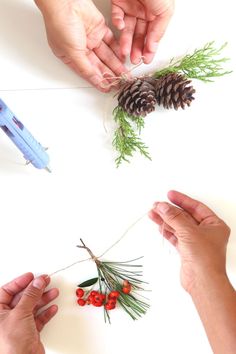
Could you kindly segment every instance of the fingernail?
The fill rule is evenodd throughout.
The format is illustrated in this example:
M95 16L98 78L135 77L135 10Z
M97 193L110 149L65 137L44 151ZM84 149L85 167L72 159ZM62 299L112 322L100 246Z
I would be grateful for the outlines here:
M176 246L177 242L177 238L175 236L171 236L169 239L169 243L170 242L174 245Z
M123 20L119 18L117 18L117 27L119 30L123 30L125 28L125 24Z
M153 53L156 52L156 51L158 47L158 43L153 43L151 44L150 45L149 49L151 53L152 51Z
M157 209L160 213L164 214L169 211L170 207L168 203L158 203L157 208Z
M34 279L32 283L33 287L34 287L41 290L45 285L45 284L44 280L40 277L35 279Z
M134 58L132 61L133 64L136 65L140 63L141 59L142 58Z

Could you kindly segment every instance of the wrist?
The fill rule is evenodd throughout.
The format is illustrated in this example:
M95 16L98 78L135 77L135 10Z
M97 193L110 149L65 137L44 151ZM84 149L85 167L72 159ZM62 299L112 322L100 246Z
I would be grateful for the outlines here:
M202 271L197 274L196 273L195 281L189 292L189 293L193 300L198 298L202 296L206 296L210 293L214 292L227 287L232 287L228 277L226 273L226 271L221 271L211 270L205 269L205 271Z
M43 14L48 14L53 13L59 9L64 6L68 3L68 0L34 0L37 6Z

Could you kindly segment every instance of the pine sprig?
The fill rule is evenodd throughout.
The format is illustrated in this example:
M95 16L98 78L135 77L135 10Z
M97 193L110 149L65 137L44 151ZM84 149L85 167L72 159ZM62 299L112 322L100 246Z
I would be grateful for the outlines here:
M143 155L147 158L151 160L148 150L147 146L143 143L138 135L144 127L144 121L143 117L134 117L127 114L121 107L117 106L113 112L114 119L117 124L117 127L114 134L113 145L119 154L115 161L118 168L123 161L129 162L129 157L132 157L135 151L139 151L141 155ZM134 131L137 130L138 134Z
M90 287L95 285L98 283L100 294L102 294L109 299L109 293L114 292L118 292L120 296L116 299L119 304L132 319L136 320L140 317L145 314L150 306L145 297L140 295L140 291L144 291L143 284L145 283L142 279L142 265L133 263L144 257L141 257L123 262L117 262L103 261L94 256L92 252L84 243L82 239L81 240L82 245L76 246L84 249L88 252L95 263L97 268L98 277L90 279L78 285L80 287ZM104 305L104 317L105 321L111 322L109 312ZM128 292L124 292L124 283L127 282L130 288Z
M203 48L197 49L192 54L188 54L183 57L179 59L173 58L170 62L169 66L159 71L155 72L154 77L159 78L167 74L172 73L183 73L186 77L191 78L197 79L206 82L213 82L212 78L223 76L232 72L233 71L224 71L221 65L230 59L225 57L221 58L219 57L228 43L224 43L220 48L215 48L215 42L213 41L206 44Z
M120 292L120 296L117 300L121 306L133 320L136 320L143 315L144 315L150 306L149 304L142 300L138 297L133 294L144 290L142 286L145 282L138 277L142 277L142 271L135 269L142 267L142 265L132 264L133 260L126 262L107 262L103 261L97 264L98 273L100 279L104 279L100 283L101 287L100 291L103 291L103 286L111 291L116 290ZM122 283L124 280L128 280L132 287L132 291L130 294L126 294L122 293ZM105 311L105 317L107 317L108 321L110 320L109 315L107 311ZM126 269L130 266L132 270Z

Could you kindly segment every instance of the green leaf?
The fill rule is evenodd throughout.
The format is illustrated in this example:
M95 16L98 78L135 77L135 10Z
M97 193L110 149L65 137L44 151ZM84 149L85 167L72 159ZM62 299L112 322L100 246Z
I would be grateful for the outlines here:
M78 287L82 288L91 286L95 284L96 282L97 284L98 278L98 277L94 278L93 278L81 283L81 284L78 285Z

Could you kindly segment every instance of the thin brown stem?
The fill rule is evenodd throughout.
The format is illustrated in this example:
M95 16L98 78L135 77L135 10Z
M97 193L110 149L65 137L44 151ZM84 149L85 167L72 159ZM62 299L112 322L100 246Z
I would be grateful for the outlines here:
M91 257L91 258L99 267L100 261L98 259L93 253L90 249L90 248L87 247L81 238L80 239L80 240L82 244L82 247L81 245L77 245L78 248L81 248L87 250L87 251Z

